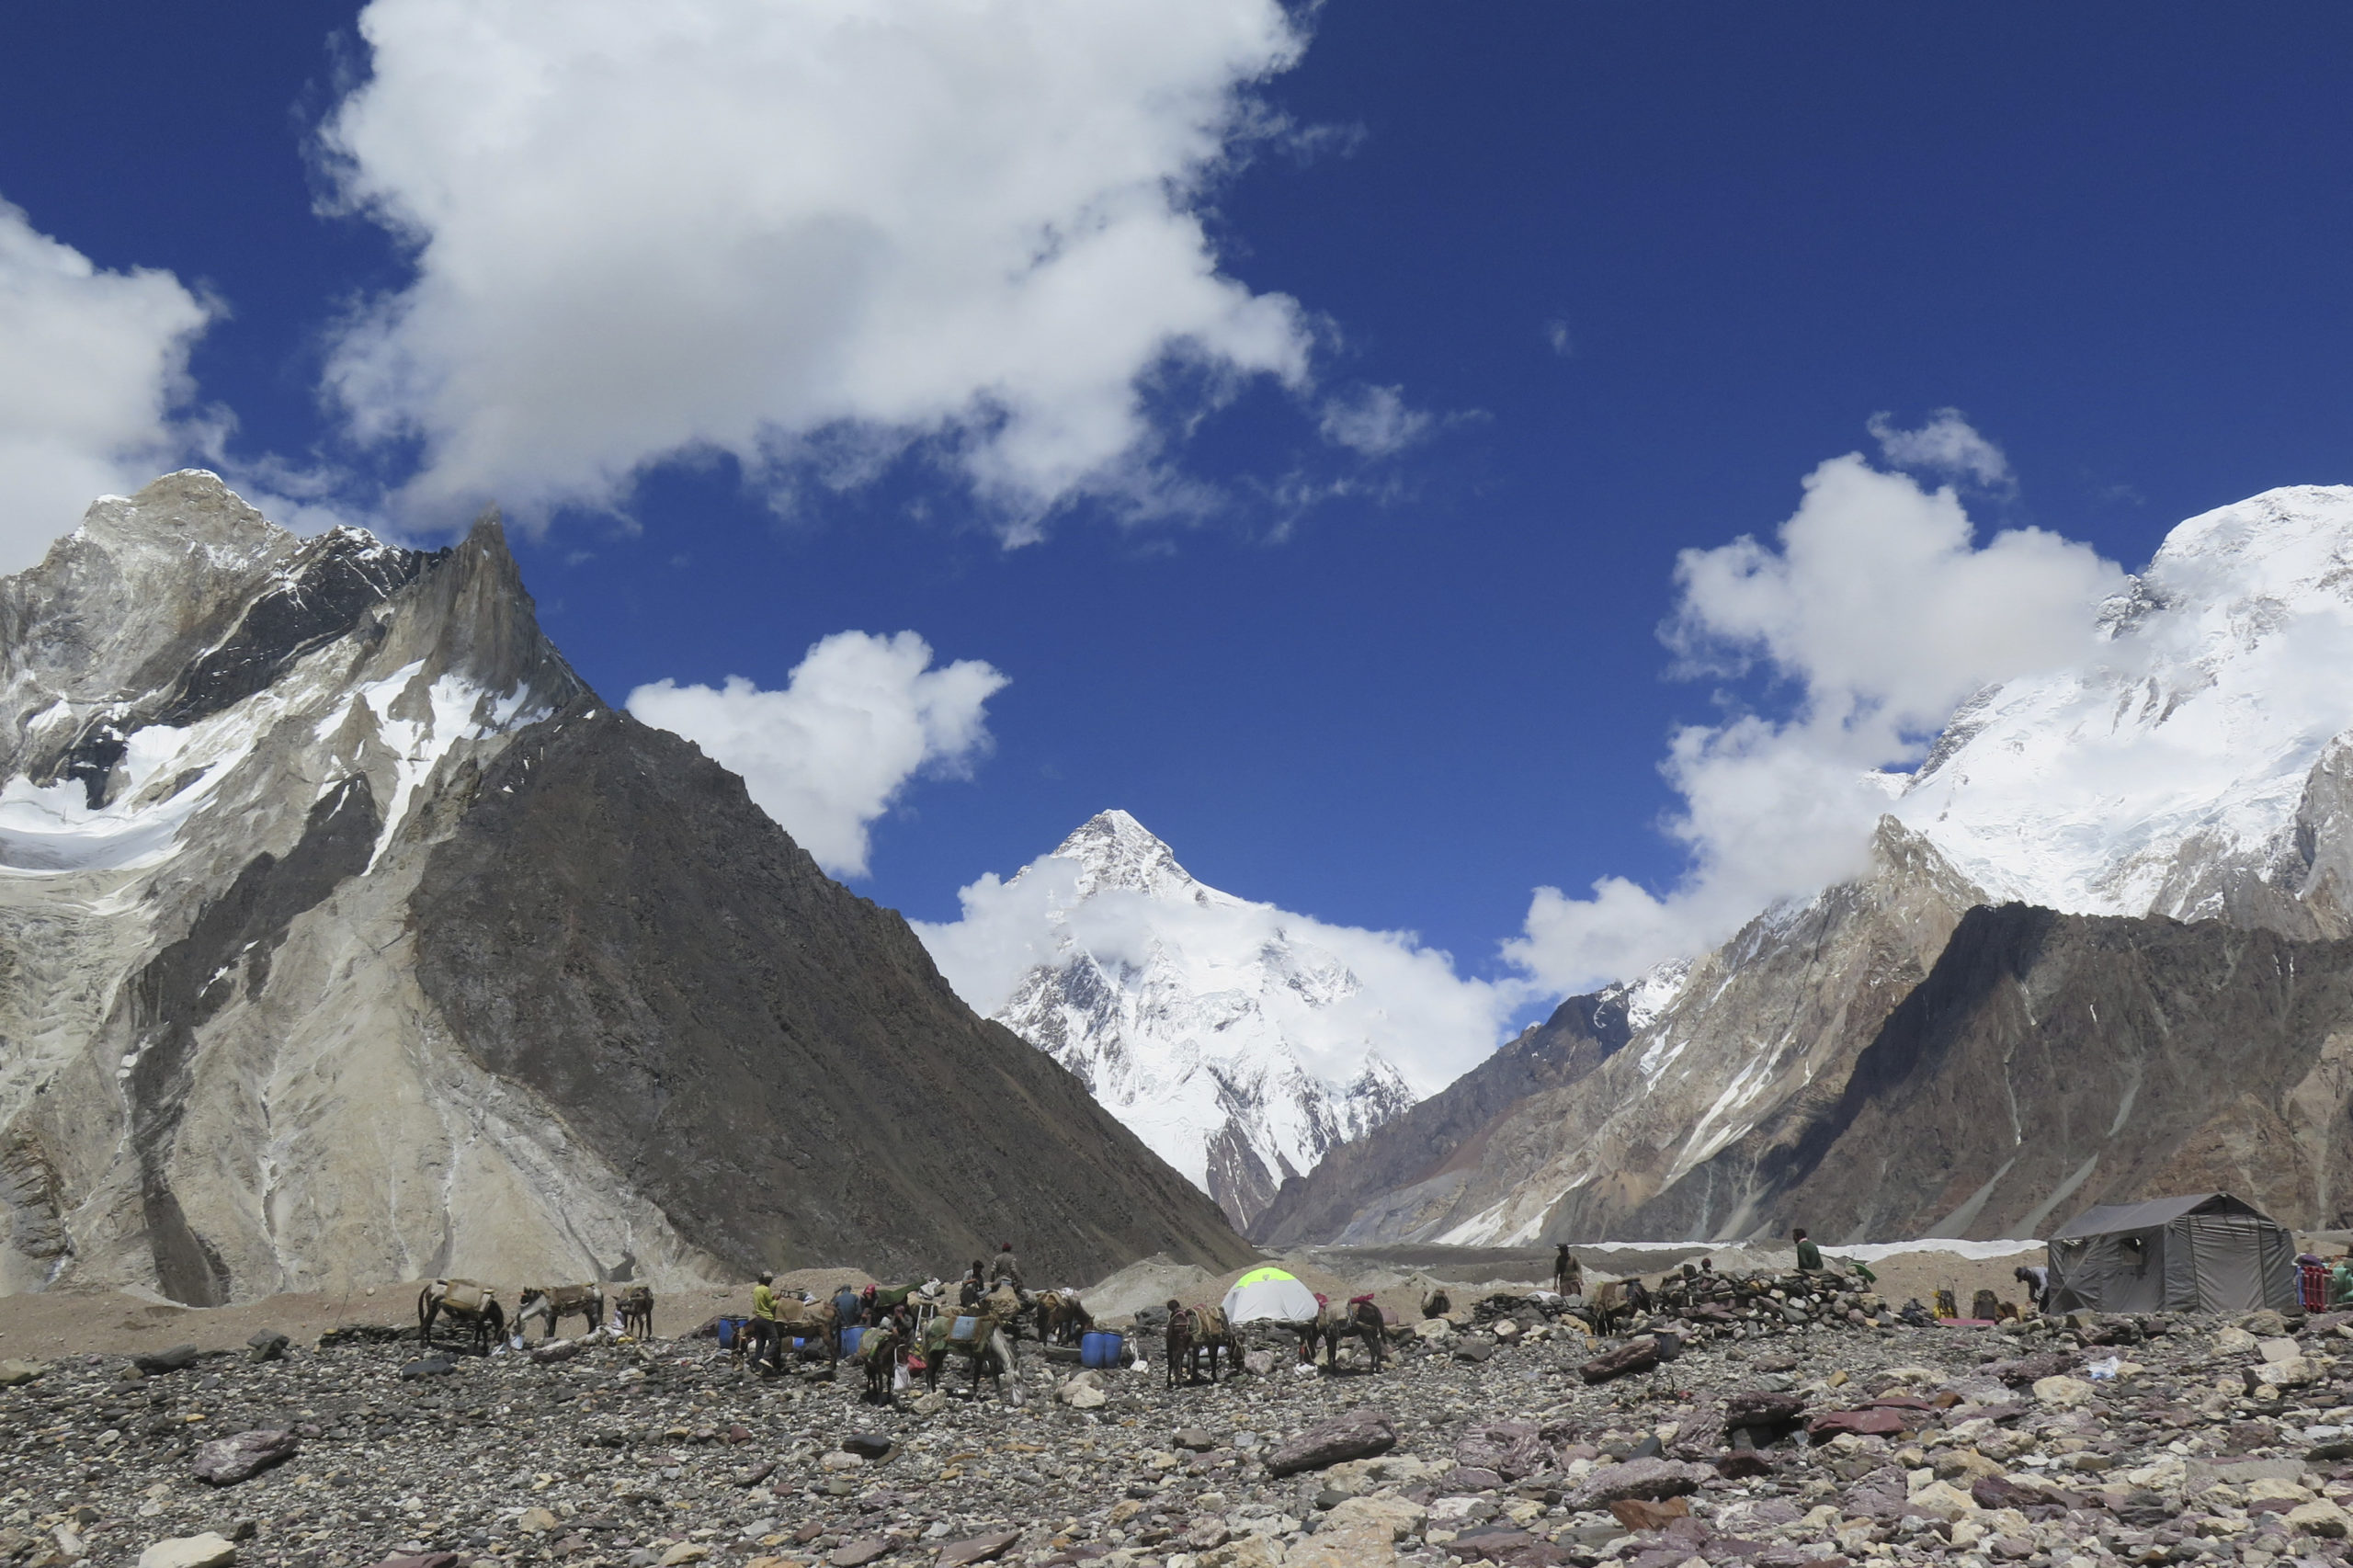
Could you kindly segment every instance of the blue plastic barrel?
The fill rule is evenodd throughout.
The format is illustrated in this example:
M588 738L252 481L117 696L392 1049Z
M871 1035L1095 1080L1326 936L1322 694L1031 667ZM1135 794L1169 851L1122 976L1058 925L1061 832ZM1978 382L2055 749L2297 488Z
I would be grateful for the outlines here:
M1122 1364L1123 1336L1117 1333L1096 1331L1083 1335L1081 1340L1081 1361L1084 1368L1101 1369L1115 1369Z
M742 1334L744 1327L749 1321L746 1317L734 1315L723 1315L719 1319L718 1331L718 1343L722 1349L733 1349Z
M866 1330L863 1325L850 1325L840 1330L843 1355L853 1356L857 1354Z

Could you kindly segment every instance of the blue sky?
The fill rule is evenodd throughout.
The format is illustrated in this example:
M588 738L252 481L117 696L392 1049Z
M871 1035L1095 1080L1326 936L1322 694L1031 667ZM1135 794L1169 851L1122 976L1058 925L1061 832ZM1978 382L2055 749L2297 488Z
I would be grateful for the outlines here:
M1807 676L1769 656L1740 678L1669 679L1677 553L1776 529L1819 463L1859 449L1885 470L1869 419L1915 428L1949 406L2006 458L2006 475L1961 491L1980 532L2034 525L2135 568L2178 518L2277 484L2347 480L2351 20L2341 7L1492 6L1338 0L1295 20L1305 44L1260 80L1209 84L1253 106L1249 135L1226 119L1171 210L1199 219L1228 300L1296 301L1281 344L1222 324L1225 363L1150 364L1141 417L1149 449L1118 485L1009 506L966 460L985 439L833 449L758 476L727 455L653 463L597 507L542 504L517 541L548 629L609 698L657 680L782 687L813 642L837 631L917 632L942 661L983 661L1002 675L964 778L915 777L874 826L862 892L926 920L951 917L961 884L1020 867L1103 806L1132 810L1206 881L1340 924L1414 931L1483 975L1544 883L1577 892L1611 874L1665 892L1687 864L1658 822L1677 804L1659 764L1676 725L1721 722L1727 700L1779 715L1807 699ZM324 212L319 129L378 67L347 4L18 8L0 64L0 199L102 269L162 268L219 312L190 342L176 439L225 411L224 466L420 534L471 513L474 470L436 489L417 437L372 437L319 391L351 312L414 282L415 255L364 212ZM769 147L715 115L689 124L727 179L833 155L808 133ZM870 184L912 167L906 245L917 248L953 139L848 174ZM630 338L626 288L544 346L593 356ZM557 224L596 187L552 181L511 193ZM1392 415L1370 455L1331 438L1336 412ZM1086 71L1115 95L1136 43L1108 36ZM867 79L938 95L938 57ZM970 86L982 96L1054 65L1016 62ZM665 83L607 82L616 114ZM463 14L402 0L412 30ZM795 290L798 262L766 276L764 302Z

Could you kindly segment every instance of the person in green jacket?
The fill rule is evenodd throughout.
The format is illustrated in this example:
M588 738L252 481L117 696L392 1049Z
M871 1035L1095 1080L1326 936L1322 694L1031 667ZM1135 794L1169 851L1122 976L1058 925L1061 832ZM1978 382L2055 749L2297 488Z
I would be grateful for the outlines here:
M2340 1259L2331 1277L2331 1304L2336 1307L2353 1307L2353 1254Z
M1795 1228L1791 1234L1796 1246L1796 1263L1799 1270L1806 1272L1821 1271L1824 1266L1822 1256L1817 1245L1809 1239L1807 1232L1802 1228Z
M758 1276L753 1290L752 1321L747 1326L751 1358L755 1363L765 1361L774 1364L780 1361L784 1337L778 1318L778 1301L773 1287L773 1274L763 1270Z

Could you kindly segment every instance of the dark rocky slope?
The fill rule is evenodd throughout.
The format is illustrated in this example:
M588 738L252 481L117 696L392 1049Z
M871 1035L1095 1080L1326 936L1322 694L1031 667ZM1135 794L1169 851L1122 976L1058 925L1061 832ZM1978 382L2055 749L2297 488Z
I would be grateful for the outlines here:
M892 1269L939 1270L1013 1240L1037 1282L1090 1278L1154 1251L1226 1267L1250 1257L1211 1201L1148 1151L1067 1070L959 1002L902 918L836 885L748 799L741 780L685 742L585 699L519 739L486 771L453 834L435 849L413 901L420 982L469 1052L492 1072L527 1085L659 1206L684 1238L737 1267L853 1262Z
M1414 1106L1370 1135L1332 1148L1310 1176L1290 1177L1250 1229L1253 1238L1270 1247L1347 1242L1380 1235L1381 1221L1444 1200L1482 1161L1499 1125L1540 1094L1566 1088L1585 1079L1629 1040L1624 992L1613 991L1569 998L1542 1024L1525 1032L1438 1094ZM1379 1218L1359 1214L1375 1194Z

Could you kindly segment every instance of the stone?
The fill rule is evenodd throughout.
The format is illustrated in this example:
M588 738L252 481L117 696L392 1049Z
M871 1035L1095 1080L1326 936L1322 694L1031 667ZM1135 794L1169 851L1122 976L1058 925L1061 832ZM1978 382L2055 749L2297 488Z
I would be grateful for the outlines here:
M1564 1494L1562 1506L1571 1513L1605 1509L1612 1502L1631 1498L1654 1502L1696 1492L1703 1483L1716 1478L1716 1471L1710 1465L1656 1458L1641 1458L1595 1469L1584 1483Z
M248 1359L255 1363L264 1363L276 1360L283 1357L290 1343L290 1336L279 1331L266 1329L256 1332L247 1341Z
M1660 1355L1658 1341L1649 1336L1643 1336L1584 1363L1578 1371L1586 1384L1594 1385L1623 1376L1651 1370L1658 1365Z
M1370 1406L1361 1406L1313 1426L1269 1453L1265 1463L1269 1475L1278 1477L1381 1454L1396 1446L1399 1435L1392 1417Z
M2040 1403L2060 1409L2075 1408L2089 1402L2097 1392L2095 1385L2083 1380L2064 1375L2055 1375L2037 1380L2032 1385L2033 1393Z
M1283 1558L1284 1568L1390 1568L1401 1561L1392 1539L1381 1533L1324 1529L1290 1547Z
M2256 1349L2258 1343L2257 1338L2244 1328L2234 1325L2222 1328L2215 1336L2215 1347L2218 1353L2227 1355L2242 1354Z
M2302 1349L2298 1341L2291 1337L2281 1336L2264 1339L2257 1342L2256 1347L2260 1359L2266 1363L2276 1364L2298 1358L2302 1355Z
M463 1560L459 1552L452 1551L431 1551L421 1553L389 1557L375 1564L373 1568L457 1568Z
M1689 1517L1689 1506L1680 1495L1658 1502L1634 1497L1619 1498L1608 1504L1608 1510L1620 1524L1629 1530L1647 1532L1664 1529L1672 1520Z
M858 1568L874 1562L890 1552L895 1544L884 1537L866 1537L847 1541L838 1547L824 1560L835 1568Z
M1276 1366L1276 1354L1269 1350L1259 1349L1246 1352L1243 1358L1243 1369L1255 1376L1265 1377L1272 1375Z
M661 1568L676 1568L680 1564L700 1561L710 1556L710 1549L701 1543L682 1542L665 1550L657 1561Z
M235 1561L237 1551L233 1542L218 1533L209 1531L195 1536L164 1539L142 1551L137 1568L220 1568Z
M1427 1517L1427 1509L1407 1497L1393 1494L1351 1497L1326 1512L1326 1528L1347 1532L1382 1531L1390 1540L1404 1540L1421 1533Z
M820 1456L819 1465L822 1470L831 1472L840 1472L855 1471L863 1468L868 1461L859 1454L836 1450Z
M10 1358L0 1361L0 1386L21 1386L39 1378L49 1369L46 1364Z
M942 1546L934 1562L934 1568L963 1568L969 1564L996 1561L1021 1538L1019 1530L1006 1530L973 1537Z
M296 1455L300 1447L293 1431L286 1429L255 1429L204 1443L198 1450L194 1464L195 1478L215 1487L237 1484Z
M547 1533L556 1528L559 1523L557 1516L544 1507L535 1506L523 1511L516 1519L516 1528L527 1533L537 1535Z
M456 1364L453 1358L445 1354L437 1354L412 1360L402 1367L399 1375L403 1380L412 1381L450 1375L456 1370Z
M144 1376L157 1376L184 1370L198 1360L200 1353L194 1344L183 1344L162 1351L139 1355L133 1358L133 1364Z
M870 1462L879 1463L889 1457L896 1448L895 1440L881 1434L860 1433L843 1437L839 1445L843 1452L855 1455Z
M1933 1515L1949 1522L1979 1510L1971 1494L1958 1489L1947 1482L1938 1480L1911 1493L1906 1501L1907 1509Z
M1108 1402L1108 1396L1100 1387L1085 1384L1065 1384L1058 1392L1057 1398L1071 1408L1082 1410L1099 1408Z
M1808 1434L1822 1442L1841 1435L1858 1436L1891 1436L1906 1430L1917 1423L1917 1418L1896 1409L1866 1407L1824 1414L1808 1423Z
M1450 1337L1454 1332L1452 1324L1443 1317L1428 1317L1413 1325L1412 1334L1426 1341L1437 1342Z
M1495 1354L1497 1347L1496 1342L1483 1337L1472 1336L1464 1339L1453 1347L1452 1354L1456 1360L1475 1364L1483 1364Z
M1282 1568L1284 1555L1281 1544L1270 1537L1251 1534L1200 1553L1196 1560L1197 1568Z
M2298 1505L2284 1515L2285 1522L2297 1533L2314 1535L2332 1540L2344 1540L2347 1534L2349 1519L2346 1510L2335 1502L2324 1498Z
M1205 1452L1214 1449L1218 1445L1214 1435L1205 1428L1193 1427L1176 1430L1171 1440L1174 1447L1194 1452Z

